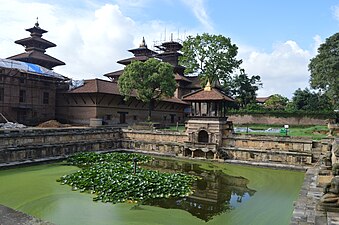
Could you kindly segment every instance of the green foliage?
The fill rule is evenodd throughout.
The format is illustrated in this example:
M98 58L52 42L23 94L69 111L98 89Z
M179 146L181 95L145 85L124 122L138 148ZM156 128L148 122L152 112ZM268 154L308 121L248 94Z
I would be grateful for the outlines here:
M316 57L312 58L308 67L311 74L310 83L312 88L320 89L326 93L330 98L335 106L339 109L339 33L337 33L326 39L325 43L321 44L318 49L318 53Z
M315 111L330 110L334 109L327 95L322 95L319 91L318 93L314 92L312 92L308 89L302 90L299 87L294 93L294 97L293 95L292 100L288 107L290 111L291 110L300 110Z
M193 193L190 188L196 177L179 173L162 173L158 171L149 170L138 167L135 175L132 161L135 159L141 164L151 160L151 157L136 154L114 153L105 154L87 153L81 153L69 158L68 161L71 165L76 165L82 167L83 169L72 174L63 176L58 180L60 183L71 185L73 190L85 191L96 194L94 201L110 202L114 203L125 202L136 202L158 198L183 197Z
M80 168L85 167L91 166L98 163L118 163L122 162L126 163L131 162L135 159L139 162L144 163L149 161L153 158L149 156L132 153L126 154L128 153L114 153L100 154L93 152L81 152L83 153L78 153L69 157L67 160L67 164L82 167Z
M261 104L256 103L252 102L248 104L247 104L245 108L243 108L243 110L251 112L266 111L263 105Z
M203 35L190 36L184 41L182 50L183 54L179 59L181 64L186 67L185 72L187 74L193 74L191 73L199 74L203 87L209 79L212 83L220 81L225 84L229 84L230 82L231 75L234 71L242 62L242 60L237 60L236 56L238 52L238 47L234 44L232 44L230 38L225 37L221 35L212 35L205 33L201 34Z
M173 72L173 67L169 63L165 63L155 59L151 58L144 62L138 61L134 61L130 64L126 66L123 73L119 78L118 83L121 94L125 96L126 101L133 93L135 90L136 98L144 102L149 103L149 117L151 117L151 113L153 104L155 100L172 97L174 94L176 88L176 84Z
M235 97L237 102L241 108L245 108L248 104L257 102L256 101L256 92L262 85L260 76L253 76L249 78L244 69L241 69L239 75L235 75L232 80L231 85L231 91L233 96Z
M288 101L289 101L288 98L285 97L281 95L277 94L270 96L268 100L265 103L265 108L272 110L284 110L287 105Z

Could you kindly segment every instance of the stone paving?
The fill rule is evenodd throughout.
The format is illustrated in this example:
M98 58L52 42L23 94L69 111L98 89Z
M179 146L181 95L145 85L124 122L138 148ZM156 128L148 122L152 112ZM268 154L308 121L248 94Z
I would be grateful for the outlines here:
M300 191L298 200L295 202L293 214L289 225L339 225L339 213L335 212L327 212L318 205L320 198L323 194L323 188L318 186L317 187L317 182L319 170L319 166L312 168L308 169L306 173L303 185Z
M49 222L43 221L32 216L26 214L7 207L2 205L0 205L0 224L3 225L55 225Z

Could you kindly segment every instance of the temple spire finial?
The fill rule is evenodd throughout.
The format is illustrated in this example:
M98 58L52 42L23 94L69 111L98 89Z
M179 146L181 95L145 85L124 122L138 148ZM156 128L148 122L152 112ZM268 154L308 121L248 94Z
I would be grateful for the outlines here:
M211 91L212 90L212 86L209 79L208 79L207 83L204 88L204 91Z
M142 43L138 46L141 47L146 47L147 49L146 41L145 43L145 38L143 36Z
M39 27L38 18L37 16L36 20L35 27Z

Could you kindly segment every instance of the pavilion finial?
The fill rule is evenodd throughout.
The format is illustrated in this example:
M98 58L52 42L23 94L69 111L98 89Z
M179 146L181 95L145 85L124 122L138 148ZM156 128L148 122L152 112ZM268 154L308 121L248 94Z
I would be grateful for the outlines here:
M209 78L207 82L207 83L204 88L204 91L211 91L212 89L212 88Z
M147 47L145 40L145 38L143 36L142 43L138 46L141 47Z
M39 27L38 18L37 16L36 20L35 27Z

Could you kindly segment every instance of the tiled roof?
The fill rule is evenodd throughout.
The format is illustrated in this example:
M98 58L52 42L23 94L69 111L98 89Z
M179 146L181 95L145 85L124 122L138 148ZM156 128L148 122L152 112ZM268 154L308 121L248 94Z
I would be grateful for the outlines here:
M118 84L113 82L108 81L99 79L91 79L89 80L85 80L83 85L79 87L69 91L69 93L104 93L111 94L120 95Z
M116 77L122 75L123 71L124 72L123 68L122 70L119 70L105 74L104 75L104 76L109 77Z
M38 64L36 61L37 60L48 62L49 65L53 65L51 67L57 66L60 65L65 65L65 63L53 57L38 51L28 51L30 52L25 52L20 54L9 57L8 58L8 59L22 61Z
M120 64L126 65L132 62L133 61L146 61L151 57L147 56L136 56L134 57L130 57L132 58L123 59L116 62Z
M235 100L228 96L227 96L224 94L219 90L215 88L212 88L211 91L206 91L203 89L201 89L192 93L183 96L183 100L186 101L231 101L233 102Z
M190 84L186 86L187 88L191 88L195 89L198 88L202 88L200 82L200 80L198 76L187 76L185 77L191 81L191 84Z
M192 83L192 81L188 79L184 76L181 75L177 73L175 75L175 79L176 81L180 80L185 81L189 83Z
M68 93L100 93L109 94L120 95L118 84L113 82L99 79L92 79L90 80L85 80L84 85L69 91ZM174 97L168 99L164 99L161 101L171 102L181 104L188 104L188 103ZM132 92L132 96L136 97L136 94Z
M39 43L45 45L43 46L47 48L52 47L56 47L56 44L53 43L40 37L33 36L35 37L31 37L25 38L15 41L16 44L27 45L28 43L32 43L39 42Z
M257 97L256 100L258 103L264 103L271 97L269 96L267 97Z

